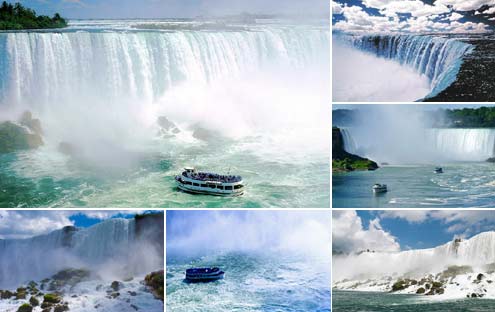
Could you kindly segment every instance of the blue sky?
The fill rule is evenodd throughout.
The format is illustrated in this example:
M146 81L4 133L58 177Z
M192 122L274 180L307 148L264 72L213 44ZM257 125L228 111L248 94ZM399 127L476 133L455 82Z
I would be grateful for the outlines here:
M455 210L409 210L399 209L382 211L371 210L345 211L334 211L333 222L333 246L335 250L358 251L369 248L380 251L418 249L429 248L441 245L450 241L457 237L468 238L485 231L495 231L495 211Z
M364 33L379 33L398 32L421 33L442 32L459 33L485 32L494 30L495 22L495 1L491 0L332 0L332 23L335 31Z
M21 0L22 3L35 9L38 13L52 15L57 12L69 18L155 18L178 17L192 17L200 15L215 15L236 14L241 12L285 14L328 14L328 0L307 0L303 1L297 0L253 0L249 1L239 0Z
M74 210L66 211L54 210L50 211L40 210L0 210L0 239L19 238L25 238L48 233L52 231L68 225L73 225L77 227L89 227L110 218L133 218L135 214L142 213L146 211L128 210L123 211L109 210L90 210L80 211Z

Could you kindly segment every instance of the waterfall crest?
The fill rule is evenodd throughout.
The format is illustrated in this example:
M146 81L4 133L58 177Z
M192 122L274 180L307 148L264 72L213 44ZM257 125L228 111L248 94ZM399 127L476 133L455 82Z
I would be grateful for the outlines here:
M421 155L416 158L420 161L435 161L439 159L455 161L483 161L495 155L495 129L484 129L437 128L433 129L418 129L415 134L414 148L418 151L422 151ZM384 161L400 162L400 149L406 150L406 145L408 146L412 143L407 141L398 142L397 140L388 140L386 134L382 131L376 130L376 132L360 128L351 128L341 129L344 140L344 147L347 152L356 154ZM412 161L415 157L411 157L402 161ZM394 136L397 134L393 133L390 135ZM405 144L402 148L400 144Z
M148 103L162 96L165 91L183 81L191 81L202 84L224 77L236 78L243 73L278 64L295 68L300 68L317 59L329 45L328 31L293 27L268 27L251 31L221 31L125 32L119 31L105 32L85 31L54 33L8 33L0 35L0 102L21 105L33 105L32 109L52 109L60 101L80 95L92 95L97 99L120 103L124 99L140 99L140 103Z
M344 38L353 46L361 50L372 53L379 57L396 60L402 64L414 68L419 74L424 75L430 80L431 88L431 92L425 97L431 97L436 95L454 82L461 66L463 56L473 50L473 46L455 39L424 35L420 36L416 35L370 35L368 36L353 36Z

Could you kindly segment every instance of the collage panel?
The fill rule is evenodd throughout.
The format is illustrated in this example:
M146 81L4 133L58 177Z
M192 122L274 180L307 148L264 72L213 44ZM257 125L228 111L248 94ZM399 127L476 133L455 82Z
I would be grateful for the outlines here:
M495 66L494 56L495 4L492 0L471 1L463 0L406 0L384 1L352 0L332 0L332 88L333 102L493 102L495 98L495 86L492 70Z
M328 152L329 46L328 11L303 17L288 15L246 13L203 16L198 8L190 8L199 14L185 18L174 17L159 19L69 19L65 27L40 31L11 31L0 33L0 190L0 207L8 207L187 208L329 207L328 180ZM189 180L192 169L196 179ZM232 5L225 1L220 7ZM128 3L122 7L136 6Z
M371 311L375 312L384 311L491 311L495 302L494 274L495 256L495 210L461 210L334 210L332 221L332 288L333 312Z
M495 204L493 200L493 186L495 135L495 104L388 104L384 105L336 104L333 108L332 198L334 207L339 208L461 208L480 207L493 208Z
M166 275L167 311L183 312L194 311L264 311L268 312L309 311L321 312L330 311L331 227L331 211L251 211L241 210L176 211L168 210L167 214L166 231Z
M84 312L99 311L132 312L139 311L164 312L164 211L68 210L0 210L0 312L54 312L73 311Z

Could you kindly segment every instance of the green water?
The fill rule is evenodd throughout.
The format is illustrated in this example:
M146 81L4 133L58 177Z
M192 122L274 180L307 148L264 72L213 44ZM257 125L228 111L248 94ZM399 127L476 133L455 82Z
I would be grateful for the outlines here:
M267 156L243 148L247 142L230 142L213 146L202 144L179 145L168 142L161 142L152 148L147 147L130 152L119 152L111 155L101 161L91 162L63 155L54 147L47 146L35 151L0 155L0 207L134 207L138 208L201 207L329 207L329 184L328 177L329 167L324 158L302 158L295 160L288 160L284 157ZM222 197L203 195L193 195L181 192L176 187L174 177L186 165L193 165L200 169L223 173L229 172L243 176L246 186L246 193L240 197Z
M401 295L385 293L342 291L334 290L332 293L332 310L335 312L420 312L430 311L441 312L450 312L454 311L463 312L476 312L495 311L495 300L485 299L472 299L450 300L439 301L438 297L432 298L426 298L424 296L408 295Z

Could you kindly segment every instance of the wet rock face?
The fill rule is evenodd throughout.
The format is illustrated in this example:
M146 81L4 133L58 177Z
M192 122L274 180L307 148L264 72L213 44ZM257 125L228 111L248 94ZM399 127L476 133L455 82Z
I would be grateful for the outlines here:
M64 236L63 234L62 242L62 246L68 248L72 246L72 239L73 235L79 230L76 227L72 226L67 226L62 229Z
M157 120L157 124L159 127L159 135L163 136L164 137L170 137L176 134L180 133L180 131L178 127L171 121L166 117L164 116L160 116Z
M25 111L22 115L19 121L20 124L30 129L32 132L41 136L43 132L41 125L41 121L32 117L32 113L29 111Z
M162 270L160 271L152 272L145 277L145 283L150 289L155 296L157 298L163 301L164 301L164 271Z
M122 285L122 283L118 281L113 281L110 287L115 291L119 291L121 289Z
M9 121L0 123L0 153L8 153L23 150L35 149L43 145L43 141L40 135L35 133L31 133L25 128Z
M135 218L136 223L135 230L135 234L137 239L145 242L150 243L157 249L158 254L163 254L164 246L164 213L147 213L149 214L136 215Z
M495 36L474 36L471 38L461 40L476 47L472 53L465 56L459 72L456 81L436 96L423 100L429 102L475 102L479 101L485 102L495 100Z
M67 285L70 286L74 286L82 281L87 280L90 276L90 272L86 270L82 269L67 269L63 270L52 276L51 280L47 281L49 291L57 291Z
M0 290L0 299L8 299L15 296L15 293L12 292L8 290Z

